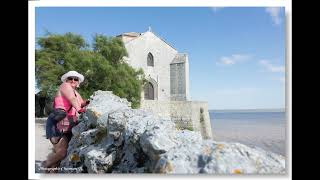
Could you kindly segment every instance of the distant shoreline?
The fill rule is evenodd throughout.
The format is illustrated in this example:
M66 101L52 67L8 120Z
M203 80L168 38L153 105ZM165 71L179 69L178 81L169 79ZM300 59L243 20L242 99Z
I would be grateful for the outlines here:
M284 112L287 110L284 108L280 108L276 109L215 109L217 110L213 109L209 110L209 112L214 112L218 113L223 112Z

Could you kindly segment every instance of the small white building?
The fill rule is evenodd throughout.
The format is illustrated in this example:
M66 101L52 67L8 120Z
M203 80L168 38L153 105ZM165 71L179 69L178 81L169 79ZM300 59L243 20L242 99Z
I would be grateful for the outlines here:
M189 100L189 70L188 55L184 53L180 53L170 45L162 39L149 30L149 31L142 33L131 32L118 35L123 41L128 53L128 57L125 58L128 64L137 69L142 68L148 81L144 88L143 94L141 96L143 100L167 100L184 101Z
M205 138L212 138L211 125L208 111L207 102L190 101L189 94L189 68L188 55L185 53L180 53L164 40L153 33L150 29L148 31L143 33L129 32L118 35L117 37L122 39L129 55L123 59L135 69L142 68L148 82L145 84L144 89L141 95L141 108L152 112L162 118L168 118L175 122L177 129L187 129L201 132L201 135Z

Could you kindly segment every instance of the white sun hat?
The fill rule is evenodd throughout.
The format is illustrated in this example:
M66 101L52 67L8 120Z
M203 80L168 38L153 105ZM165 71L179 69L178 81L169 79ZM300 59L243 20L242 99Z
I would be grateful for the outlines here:
M81 74L75 71L70 71L66 73L61 77L61 81L63 82L69 77L78 77L80 81L78 82L81 83L84 81L84 76Z

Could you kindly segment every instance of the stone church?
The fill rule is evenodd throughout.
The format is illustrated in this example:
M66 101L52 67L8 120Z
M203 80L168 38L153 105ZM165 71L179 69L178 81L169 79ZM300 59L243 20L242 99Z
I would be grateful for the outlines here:
M208 111L207 102L191 101L189 95L189 62L187 54L179 52L163 39L156 35L149 26L148 31L142 33L132 32L123 33L117 36L117 37L122 39L129 55L123 58L128 64L137 69L142 68L148 82L145 84L144 89L141 95L141 108L152 112L162 118L168 118L174 121L178 129L187 129L201 132L201 135L205 138L212 138L211 125Z
M142 33L131 32L122 34L118 36L122 39L129 55L130 56L124 59L134 68L142 68L148 81L144 88L144 92L142 95L142 99L149 100L165 100L184 101L189 100L189 67L187 54L179 52L169 44L149 30L149 31Z

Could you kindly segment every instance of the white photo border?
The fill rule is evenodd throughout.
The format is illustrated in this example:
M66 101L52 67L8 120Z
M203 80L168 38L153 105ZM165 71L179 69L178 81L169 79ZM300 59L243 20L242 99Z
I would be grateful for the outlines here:
M97 7L101 6L110 7L119 7L123 6L130 7L208 7L285 7L286 23L286 107L286 116L287 120L286 133L286 156L287 154L286 160L287 176L250 176L236 176L240 178L260 179L258 178L269 179L292 179L292 142L292 75L292 1L288 0L200 0L149 0L36 0L28 2L28 68L29 87L28 102L28 121L29 119L28 128L29 133L28 144L28 173L29 179L57 179L65 179L104 178L112 179L117 178L123 179L130 178L164 178L168 179L185 178L200 178L231 179L235 176L223 176L203 175L173 175L153 175L148 174L144 175L134 175L130 174L126 175L116 175L112 174L102 175L96 175L90 174L86 175L82 174L78 175L62 174L57 175L37 174L35 172L35 100L34 96L35 92L35 24L35 7Z

